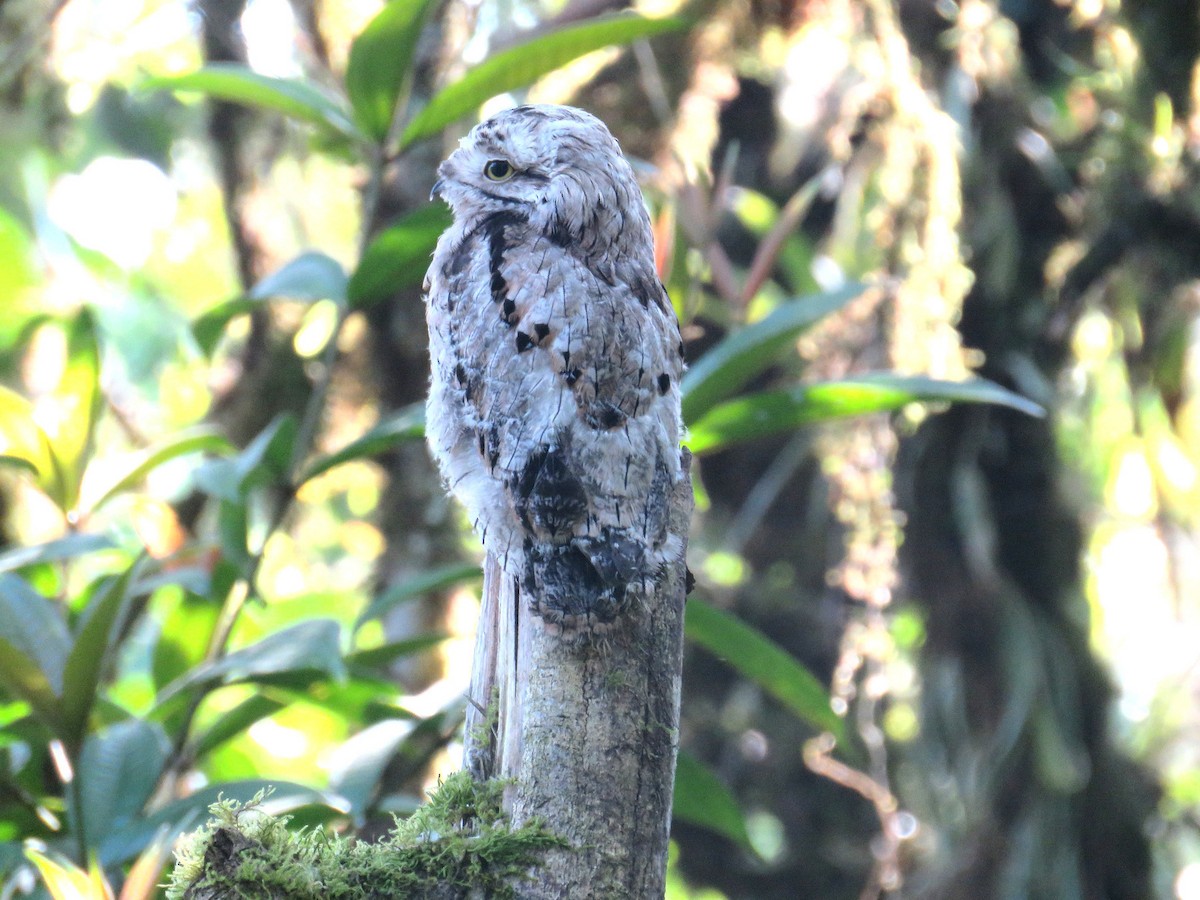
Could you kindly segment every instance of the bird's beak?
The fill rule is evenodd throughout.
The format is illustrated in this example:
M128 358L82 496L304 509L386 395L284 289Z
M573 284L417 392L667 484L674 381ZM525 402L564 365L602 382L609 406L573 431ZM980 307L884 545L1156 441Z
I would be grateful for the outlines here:
M429 199L432 201L436 198L441 198L442 194L441 193L445 183L445 179L439 178L432 187Z

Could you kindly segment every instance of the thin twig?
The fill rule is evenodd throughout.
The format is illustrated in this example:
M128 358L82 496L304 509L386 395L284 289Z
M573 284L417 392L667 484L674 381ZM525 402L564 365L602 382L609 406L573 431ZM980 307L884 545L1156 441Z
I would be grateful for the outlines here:
M826 177L824 171L805 182L793 195L784 206L777 221L758 246L738 300L739 307L744 309L754 297L773 269L786 241L795 231L817 195Z
M673 120L674 114L657 59L649 41L643 40L634 43L632 47L635 61L638 67L641 83L656 119L661 126L666 126Z
M782 490L796 471L809 457L812 443L810 435L803 430L797 432L773 460L748 494L726 532L725 547L729 552L740 555L743 549L757 530Z

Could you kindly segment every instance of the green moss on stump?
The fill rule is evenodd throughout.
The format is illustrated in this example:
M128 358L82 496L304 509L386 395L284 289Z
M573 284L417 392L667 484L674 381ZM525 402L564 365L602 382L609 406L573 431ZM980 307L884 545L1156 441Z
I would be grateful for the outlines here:
M273 817L260 810L261 796L246 805L224 800L209 808L214 818L181 846L167 892L168 900L235 900L381 900L391 898L513 897L512 883L523 877L547 849L566 844L535 822L513 830L500 807L504 782L475 782L463 771L448 777L415 814L400 822L386 840L369 844L315 830L288 831L288 817Z

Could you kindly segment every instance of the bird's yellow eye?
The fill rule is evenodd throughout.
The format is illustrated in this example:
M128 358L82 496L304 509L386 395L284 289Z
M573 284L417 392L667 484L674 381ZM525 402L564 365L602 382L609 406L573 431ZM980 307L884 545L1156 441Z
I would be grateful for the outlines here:
M484 168L484 174L487 179L494 182L503 182L508 180L515 174L515 170L511 164L507 161L502 159L492 159L487 162Z

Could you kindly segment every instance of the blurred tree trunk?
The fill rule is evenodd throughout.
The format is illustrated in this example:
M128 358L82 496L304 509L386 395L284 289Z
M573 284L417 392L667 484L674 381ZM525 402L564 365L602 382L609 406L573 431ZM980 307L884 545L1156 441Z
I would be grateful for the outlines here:
M247 290L279 263L271 259L263 237L270 224L253 216L249 201L278 154L281 138L280 127L255 110L239 104L215 100L209 102L208 136L241 289ZM218 393L211 416L235 446L243 447L264 429L275 415L287 411L300 415L310 394L310 383L299 358L292 349L290 329L282 327L275 312L265 303L250 313L250 330L233 363L238 368L238 377L230 377L226 390ZM200 0L198 6L202 28L202 45L205 63L247 63L247 52L240 22L246 0ZM179 505L179 517L186 527L193 527L204 506L204 497L196 492ZM262 397L271 397L271 403L262 403Z
M384 461L389 477L375 514L387 544L376 577L379 590L440 565L464 560L461 525L424 442L409 442L396 447ZM352 363L354 374L376 390L382 415L425 400L430 369L424 304L419 289L408 289L366 311L367 339ZM422 143L388 167L379 200L364 228L369 235L380 231L402 215L427 204L443 149L435 140ZM463 35L465 10L446 5L436 14L418 48L417 69L413 87L414 103L425 102L434 91ZM385 621L393 640L446 628L447 594L439 591L397 608ZM424 654L412 662L400 663L395 672L408 690L419 691L445 674L444 661L436 654Z
M1075 320L1081 311L1069 283L1093 265L1086 254L1066 275L1050 261L1057 247L1089 229L1071 210L1090 207L1090 217L1128 229L1129 209L1108 205L1104 188L1079 196L1084 146L1034 149L1041 136L1031 114L1040 92L1067 81L1054 52L1090 57L1088 27L1072 26L1062 8L1031 6L1017 24L1024 68L1002 74L984 64L969 73L981 91L972 111L965 195L977 277L960 325L967 343L985 354L981 374L1035 396L1052 409L1044 420L985 409L955 409L926 423L905 448L901 466L908 523L904 553L910 593L925 611L923 738L914 757L930 762L934 740L942 763L921 773L924 778L943 778L968 812L965 820L939 822L950 846L919 873L913 887L928 897L993 896L999 898L1147 898L1153 896L1146 824L1158 797L1152 779L1116 748L1109 715L1114 691L1090 647L1081 568L1088 510L1071 488L1055 435L1056 386L1063 385ZM979 60L1008 54L1002 20L972 35L981 42ZM1148 68L1180 69L1181 60L1161 60L1178 42L1144 46ZM982 772L969 775L970 760L988 760ZM1119 114L1145 121L1144 111L1130 107ZM1193 41L1184 66L1189 71L1198 49ZM1118 182L1128 181L1132 170L1114 169ZM1170 297L1166 291L1145 301L1151 305ZM1081 144L1102 138L1094 131Z

